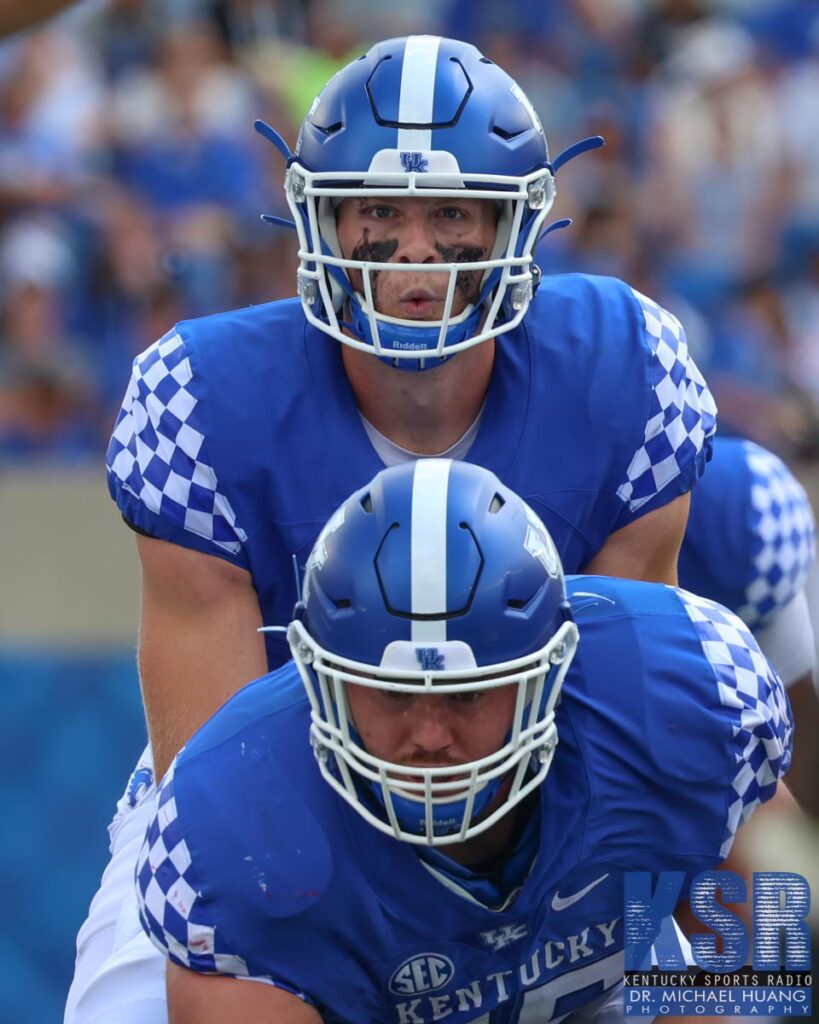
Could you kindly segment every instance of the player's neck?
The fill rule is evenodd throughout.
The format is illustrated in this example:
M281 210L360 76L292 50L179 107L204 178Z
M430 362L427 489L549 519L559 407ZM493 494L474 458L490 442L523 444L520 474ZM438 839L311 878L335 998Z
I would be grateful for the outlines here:
M422 372L403 371L386 365L376 357L347 346L342 346L342 360L358 406L362 414L380 433L399 446L417 454L432 455L445 451L459 440L472 424L481 409L491 377L494 358L494 339L465 350L442 365Z

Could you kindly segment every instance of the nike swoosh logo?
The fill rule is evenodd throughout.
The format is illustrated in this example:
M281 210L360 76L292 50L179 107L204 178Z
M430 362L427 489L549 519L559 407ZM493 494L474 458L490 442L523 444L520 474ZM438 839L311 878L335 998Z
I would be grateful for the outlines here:
M551 906L554 911L562 911L573 905L581 900L597 886L610 876L608 872L593 881L577 892L565 897L561 897L557 891L554 893Z

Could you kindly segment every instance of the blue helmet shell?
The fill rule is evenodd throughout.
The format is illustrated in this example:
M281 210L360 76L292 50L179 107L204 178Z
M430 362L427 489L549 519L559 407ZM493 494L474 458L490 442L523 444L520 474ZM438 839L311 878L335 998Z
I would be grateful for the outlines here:
M469 463L426 459L384 470L367 486L350 497L321 534L307 564L300 615L307 630L324 649L344 658L379 666L386 646L394 641L416 639L419 624L435 623L441 637L468 643L478 667L508 661L541 649L564 622L571 618L559 560L547 531L526 504L488 471ZM449 476L444 519L436 547L441 606L419 612L414 561L430 557L424 529L412 520L428 511L418 508L417 468L434 462Z
M407 39L397 38L375 44L367 53L338 72L322 90L304 122L295 150L295 158L310 171L367 171L376 152L399 148L399 129L431 130L431 148L453 154L462 173L519 177L549 165L547 145L539 120L513 79L471 44L451 39L441 39L437 54L431 119L423 123L401 121L399 107Z

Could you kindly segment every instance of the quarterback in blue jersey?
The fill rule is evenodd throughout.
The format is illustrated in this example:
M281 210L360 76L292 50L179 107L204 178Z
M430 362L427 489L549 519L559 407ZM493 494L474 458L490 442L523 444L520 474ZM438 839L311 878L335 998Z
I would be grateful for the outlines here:
M296 595L292 562L302 569L322 524L353 488L396 460L445 454L487 467L523 497L547 524L567 570L673 582L691 489L707 458L716 418L712 398L688 352L684 331L677 319L620 281L577 275L540 280L532 255L554 200L556 171L594 139L550 160L540 121L522 90L504 71L466 43L422 35L380 43L333 77L311 106L293 154L271 128L260 129L287 157L286 191L300 245L299 298L181 323L137 359L108 453L109 487L126 521L135 529L143 571L139 663L157 776L195 729L243 684L283 662L288 650L281 636L258 637L254 627L287 623ZM111 934L124 935L128 928L98 920L85 925L66 1024L89 1024L97 1013L74 1011ZM132 824L119 821L113 846L116 857L135 857ZM155 791L148 787L141 803L147 816Z
M620 281L577 275L540 280L532 255L555 197L555 171L584 144L550 161L541 123L518 84L469 44L422 35L381 43L336 75L312 104L287 167L286 190L299 238L299 297L180 324L138 359L108 451L109 487L123 515L138 532L144 571L140 666L158 774L199 723L242 683L286 658L284 641L242 646L240 625L285 623L295 598L292 561L302 566L321 526L350 490L400 454L457 456L492 469L543 517L567 569L673 582L691 488L705 463L715 425L715 408L674 317ZM262 125L263 133L287 150L274 131ZM209 650L196 653L205 634Z
M740 619L710 601L658 584L583 576L564 581L557 550L536 513L488 471L465 463L431 459L384 470L333 515L309 556L301 604L287 634L295 661L245 687L190 740L161 784L156 814L137 865L142 925L167 957L170 1024L276 1020L282 1024L420 1024L437 1020L547 1024L582 1008L611 1012L622 976L624 870L680 870L691 876L723 859L741 822L773 792L789 761L790 726L785 692Z

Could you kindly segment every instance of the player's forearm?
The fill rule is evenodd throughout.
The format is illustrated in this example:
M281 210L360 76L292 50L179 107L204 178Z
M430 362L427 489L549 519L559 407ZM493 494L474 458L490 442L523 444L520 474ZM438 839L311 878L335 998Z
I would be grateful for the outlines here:
M786 779L790 789L802 809L819 819L819 747L816 738L819 733L819 698L814 687L813 673L809 672L789 686L788 691L795 731L792 764Z
M139 654L140 676L157 778L162 777L176 753L199 727L244 684L268 671L263 640L256 630L262 624L258 601L249 574L216 558L148 538L138 538L143 575Z
M0 0L0 36L5 36L37 24L73 4L76 0L19 0Z
M169 1024L223 1024L227 1021L240 1021L245 1024L322 1024L322 1018L312 1006L283 989L261 982L238 980L233 978L202 975L170 963L167 969L167 984Z

